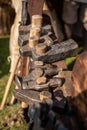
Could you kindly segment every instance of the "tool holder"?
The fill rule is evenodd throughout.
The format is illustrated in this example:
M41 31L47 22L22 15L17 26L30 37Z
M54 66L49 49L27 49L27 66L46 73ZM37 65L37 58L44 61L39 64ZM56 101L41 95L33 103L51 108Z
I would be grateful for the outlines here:
M14 89L14 94L16 98L30 105L29 111L30 123L29 129L36 130L42 130L51 129L56 127L58 128L56 124L57 122L56 123L57 120L55 116L55 112L62 113L64 113L67 105L67 100L64 95L62 89L61 89L66 79L64 78L59 78L58 76L61 71L64 71L64 68L58 67L55 63L55 61L58 65L58 62L68 57L77 55L78 46L76 42L72 39L65 41L58 42L58 40L53 30L52 24L47 25L43 26L42 18L44 19L43 15L42 17L42 12L38 14L32 15L31 19L32 23L31 24L27 24L27 20L26 1L22 1L22 21L20 22L18 43L20 47L19 51L22 58L23 57L29 58L31 59L28 66L28 70L29 74L24 76L15 76L15 82L19 88L20 89ZM41 109L43 112L45 106L45 112L44 116L41 117ZM50 121L46 123L46 118L48 116L49 120ZM51 121L50 116L52 116L52 120ZM53 122L56 126L54 127ZM50 126L51 122L52 124L50 128ZM45 118L45 119L42 119L42 117Z

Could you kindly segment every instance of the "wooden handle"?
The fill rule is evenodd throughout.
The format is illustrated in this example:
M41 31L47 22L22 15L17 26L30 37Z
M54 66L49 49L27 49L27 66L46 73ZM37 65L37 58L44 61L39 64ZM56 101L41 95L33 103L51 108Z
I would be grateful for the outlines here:
M51 99L52 97L51 93L47 91L44 91L40 92L40 96L39 94L40 97L41 102L42 101L47 99Z
M37 78L36 82L38 85L45 84L47 80L47 78L43 76L38 78Z
M33 37L29 38L29 46L30 48L34 48L38 43L39 39L36 37Z
M4 106L6 102L7 97L11 86L13 79L15 74L16 68L18 64L20 58L19 56L16 60L16 63L15 61L13 72L11 72L8 82L6 86L3 98L1 103L0 110L3 110Z
M29 105L27 103L23 102L22 101L21 106L23 109L28 108Z
M36 47L36 53L39 55L44 55L42 54L46 53L47 49L47 45L45 44L38 44Z
M39 40L40 36L40 28L31 28L30 31L30 37L38 37Z
M43 61L34 61L34 65L39 66L43 66L44 65Z
M41 28L42 24L42 16L40 15L33 15L32 18L32 28L36 28L37 27Z

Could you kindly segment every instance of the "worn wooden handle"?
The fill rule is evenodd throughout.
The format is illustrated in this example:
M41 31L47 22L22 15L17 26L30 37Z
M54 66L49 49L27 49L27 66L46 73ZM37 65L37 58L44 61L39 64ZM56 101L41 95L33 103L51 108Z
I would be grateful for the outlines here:
M34 48L38 43L39 39L36 37L33 37L29 38L29 46L30 48Z
M36 28L37 27L41 28L42 24L42 16L40 15L33 15L32 18L32 28Z
M36 47L36 53L39 55L44 55L42 54L46 53L47 49L47 45L45 44L38 44Z
M38 37L39 40L40 37L40 33L41 29L39 28L31 28L30 31L30 35L28 36L33 37Z
M13 72L11 72L8 82L6 86L3 98L1 103L0 110L4 110L3 109L5 105L8 94L13 80L17 66L19 61L20 57L18 57L15 62Z

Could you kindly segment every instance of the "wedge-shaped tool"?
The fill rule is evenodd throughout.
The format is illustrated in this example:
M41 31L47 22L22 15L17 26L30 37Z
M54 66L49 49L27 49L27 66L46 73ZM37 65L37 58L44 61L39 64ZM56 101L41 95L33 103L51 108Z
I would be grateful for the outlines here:
M51 104L53 111L54 111L58 112L63 113L66 107L67 100L66 99L64 96L60 97L60 95L56 96L55 97L52 102L52 94L48 91L44 91L40 92L32 90L27 90L19 89L15 89L13 92L16 98L20 100L21 101L25 102L30 105L33 105L35 103L42 103L45 99L45 103L46 101L48 104L49 100L52 104ZM59 92L60 94L60 91Z
M21 101L22 101L30 105L37 102L40 103L41 101L40 102L40 97L39 94L41 93L33 90L29 90L17 89L19 90L15 89L14 90L13 92L15 97Z
M46 91L46 93L44 90L44 93L32 90L28 90L18 89L14 89L14 91L13 92L15 97L21 101L23 101L30 105L33 105L35 103L41 103L42 101L42 97L44 101L44 99L47 100L51 99L52 95L51 97L51 93ZM50 95L50 96L49 97L49 95Z
M40 82L38 83L37 81L28 81L28 82L22 82L22 89L31 89L32 90L42 91L42 90L49 90L49 88L56 88L56 87L61 87L63 84L64 83L64 79L63 78L58 78L56 77L48 80L48 81L43 83L43 82ZM42 79L44 80L42 76ZM40 79L41 79L41 76ZM39 83L41 83L39 84ZM41 80L40 81L41 81Z
M55 67L51 65L49 66L50 65L47 66L37 67L34 69L32 71L30 69L31 72L30 73L29 75L23 77L23 82L33 81L42 76L45 76L46 78L50 78L57 75L61 70L60 69L60 68Z
M54 77L50 79L49 77L48 79L44 76L38 78L37 75L34 79L36 78L36 80L28 79L27 81L26 79L22 80L24 79L18 76L15 76L15 82L19 88L33 90L41 91L42 90L49 90L49 88L63 87L61 86L64 84L65 80L66 79L62 78Z
M33 49L32 54L33 59L36 60L40 60L46 63L51 63L61 60L65 59L67 57L76 56L78 52L78 46L76 42L74 40L70 39L68 40L67 40L63 42L62 42L52 45L47 49L45 47L45 51L43 51L43 46L45 45L37 46L37 47Z

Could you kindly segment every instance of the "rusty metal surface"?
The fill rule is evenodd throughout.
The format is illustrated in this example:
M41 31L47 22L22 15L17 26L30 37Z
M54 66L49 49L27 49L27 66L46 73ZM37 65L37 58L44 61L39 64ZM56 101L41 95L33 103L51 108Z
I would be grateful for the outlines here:
M74 40L70 39L69 40L59 43L56 44L51 46L48 51L44 54L43 55L39 55L37 54L35 48L32 52L32 56L34 60L40 60L46 63L51 63L61 60L65 59L67 57L76 56L78 52L78 46L76 42Z

